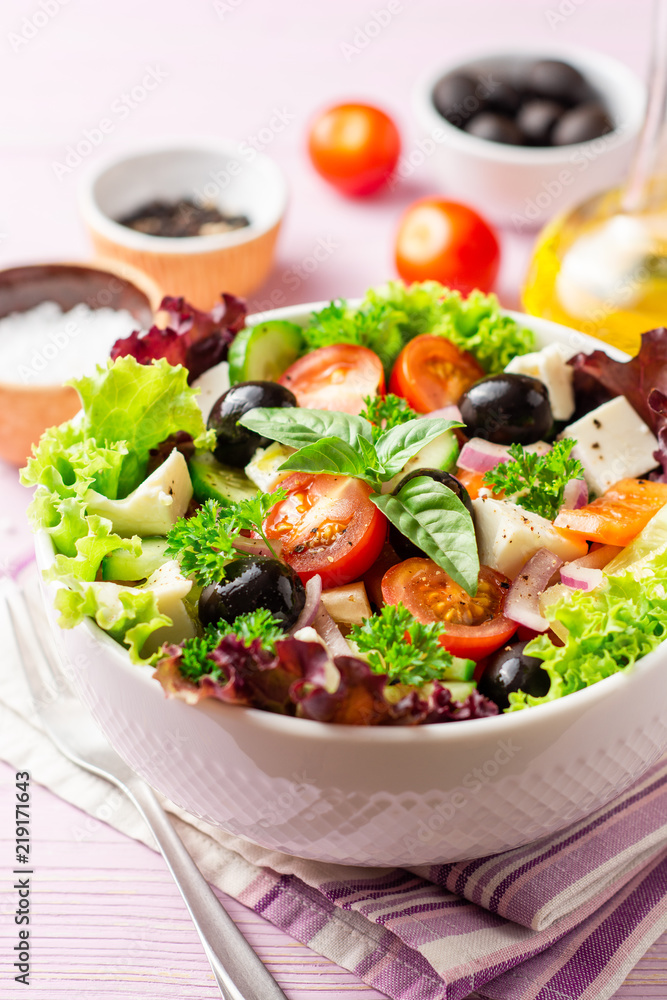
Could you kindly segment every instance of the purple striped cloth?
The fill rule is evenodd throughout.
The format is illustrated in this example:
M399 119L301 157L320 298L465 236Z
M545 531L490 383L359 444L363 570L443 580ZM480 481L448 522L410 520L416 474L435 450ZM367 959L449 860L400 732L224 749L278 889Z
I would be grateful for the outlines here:
M667 927L667 763L661 762L622 796L592 816L557 835L504 854L471 861L410 870L370 870L322 865L274 854L262 860L260 849L234 845L253 865L272 860L274 868L262 867L237 897L301 941L356 972L367 984L397 1000L459 1000L470 995L500 1000L603 1000L612 996L645 951Z

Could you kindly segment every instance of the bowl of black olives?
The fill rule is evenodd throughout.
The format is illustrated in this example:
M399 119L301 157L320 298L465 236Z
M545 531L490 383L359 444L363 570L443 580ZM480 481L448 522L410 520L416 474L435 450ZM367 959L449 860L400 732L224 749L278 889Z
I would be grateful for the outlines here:
M518 49L483 54L440 67L422 77L414 91L414 111L427 136L418 147L418 154L437 176L446 194L470 203L495 223L509 224L518 231L534 229L570 205L620 181L628 167L634 143L642 123L645 100L645 86L625 64L601 53L567 47L542 51ZM398 174L417 169L416 156L405 158Z

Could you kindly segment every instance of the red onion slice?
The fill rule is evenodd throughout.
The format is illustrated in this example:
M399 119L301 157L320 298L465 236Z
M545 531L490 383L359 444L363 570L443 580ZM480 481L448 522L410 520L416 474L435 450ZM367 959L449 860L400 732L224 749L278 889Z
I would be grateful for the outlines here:
M327 611L323 604L321 603L313 621L313 626L319 635L324 641L333 657L341 655L352 655L352 650L344 636Z
M580 566L575 568L570 568L575 564L571 563L561 569L560 578L562 583L566 586L575 589L586 591L594 589L602 583L603 577L602 569L591 567Z
M541 594L547 589L550 579L563 563L562 558L545 548L541 548L530 558L520 571L507 594L502 613L508 618L537 632L545 632L549 627L549 621L540 614L539 601Z
M499 464L514 460L509 456L509 446L493 443L482 438L476 437L466 442L460 452L457 463L459 467L471 472L482 473L491 470ZM525 446L525 451L542 456L548 453L551 449L551 444L541 441Z
M588 489L584 479L570 479L565 486L561 508L573 510L578 509L584 506L588 503Z
M305 604L296 622L289 631L289 635L294 635L294 633L313 624L320 606L322 590L322 581L320 575L314 575L305 583Z
M460 452L457 462L459 468L472 472L481 473L491 470L499 464L511 461L507 446L492 443L482 438L473 438L466 442Z
M421 418L442 418L463 423L462 416L459 408L454 403L446 406L420 415Z
M280 555L281 547L280 540L272 541L274 552L271 551L262 538L252 538L242 535L238 535L232 542L233 547L238 551L246 554L262 556L273 558Z
M587 591L599 586L603 579L602 569L622 550L619 546L605 545L576 560L569 562L562 567L560 574L561 582L565 585L572 588Z

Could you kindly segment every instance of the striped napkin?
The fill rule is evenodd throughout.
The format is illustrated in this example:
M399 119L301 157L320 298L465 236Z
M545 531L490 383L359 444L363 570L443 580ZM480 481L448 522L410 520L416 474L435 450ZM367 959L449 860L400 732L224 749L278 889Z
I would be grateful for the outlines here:
M403 870L369 869L321 864L267 851L199 822L166 801L180 836L209 881L316 951L353 972L366 983L395 1000L461 1000L470 995L500 1000L605 1000L613 995L637 961L667 927L667 760L657 764L632 788L589 818L552 837L504 854L472 861ZM7 638L0 664L0 757L91 815L106 815L113 826L154 848L142 820L126 800L108 810L109 784L73 766L55 750L36 720L16 662L13 642ZM10 635L5 606L0 607L1 635Z

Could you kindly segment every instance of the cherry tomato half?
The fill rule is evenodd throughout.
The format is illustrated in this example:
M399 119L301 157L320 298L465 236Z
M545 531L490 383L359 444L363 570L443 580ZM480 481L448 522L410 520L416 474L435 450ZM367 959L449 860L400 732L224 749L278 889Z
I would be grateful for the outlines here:
M396 360L389 382L389 391L405 398L410 406L419 413L426 413L457 402L464 392L486 374L473 356L468 352L461 350L444 336L423 334L416 337L405 346Z
M382 592L386 604L402 604L423 624L438 622L445 626L447 633L440 638L441 644L454 655L477 660L500 648L516 631L517 625L501 614L510 581L500 573L482 565L479 574L477 596L471 597L429 558L411 558L389 569L382 580Z
M342 104L331 108L320 114L311 126L308 143L310 156L317 173L343 193L352 196L367 195L379 189L393 173L400 153L400 135L392 119L377 107L361 104Z
M281 482L280 486L287 491L287 497L273 507L263 526L267 539L281 539L283 558L299 575L304 582L318 573L325 588L346 584L360 577L376 560L384 545L387 528L386 518L369 499L371 488L361 481L347 477L322 474L295 473Z
M396 240L396 267L401 278L406 282L436 280L467 295L475 288L487 293L493 288L500 264L500 247L495 232L476 212L464 205L435 197L421 199L408 208L401 220Z
M384 394L385 388L383 367L379 357L368 348L351 344L338 344L316 349L294 362L277 381L291 390L296 397L299 406L314 409L336 410L352 414L359 414L364 407L363 397Z

